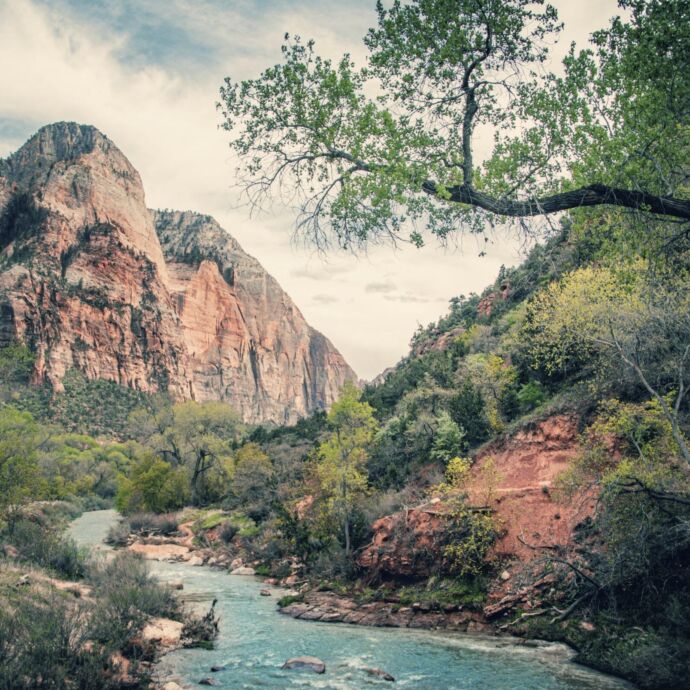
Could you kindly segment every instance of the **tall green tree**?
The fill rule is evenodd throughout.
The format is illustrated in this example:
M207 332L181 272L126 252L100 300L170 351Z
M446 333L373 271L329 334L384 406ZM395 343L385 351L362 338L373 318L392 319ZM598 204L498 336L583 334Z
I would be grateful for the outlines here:
M260 519L265 517L269 512L276 490L276 480L273 465L268 455L262 450L260 445L252 442L242 446L235 455L234 468L232 479L232 494L236 501L252 519Z
M130 427L136 438L153 450L165 461L172 465L185 468L189 477L191 500L196 505L208 502L216 493L214 485L226 481L226 469L231 465L233 445L239 440L244 428L237 412L227 404L219 402L198 403L189 401L169 406L164 405L156 411L138 410L130 416Z
M37 453L43 438L38 425L29 413L19 411L11 407L1 407L0 412L0 521L12 527L21 508L28 502L38 498L40 485L38 477Z
M282 62L265 70L259 78L236 82L228 77L221 91L221 106L232 149L240 156L239 178L252 203L261 204L265 196L279 189L290 199L299 198L298 228L319 245L327 244L333 233L341 246L358 247L372 240L409 240L422 245L421 227L442 238L462 226L481 233L494 217L520 218L594 206L614 206L686 221L690 218L686 157L690 147L689 0L619 0L627 19L617 18L593 36L593 47L578 52L574 46L564 61L565 74L549 73L542 66L561 27L555 8L539 0L395 0L389 9L377 2L378 24L364 39L370 54L367 67L358 69L347 54L337 64L318 56L313 42L286 36ZM479 129L494 133L494 150L483 162L475 158L475 136Z
M352 517L355 506L367 490L367 478L365 466L368 456L368 449L377 428L373 408L367 403L361 401L361 392L351 383L346 383L337 402L333 404L328 414L328 423L331 430L326 440L319 445L317 472L321 490L327 502L329 512L339 523L342 530L346 555L350 556L352 548Z

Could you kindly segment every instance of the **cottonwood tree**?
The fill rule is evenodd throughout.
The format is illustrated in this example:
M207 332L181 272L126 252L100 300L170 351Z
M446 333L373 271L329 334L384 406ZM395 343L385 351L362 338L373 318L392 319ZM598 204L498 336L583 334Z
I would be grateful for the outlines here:
M242 446L235 455L232 479L232 493L239 506L243 507L252 519L263 519L270 511L271 505L276 493L276 481L274 468L270 458L262 449L259 444L251 442Z
M24 504L39 497L40 487L37 462L37 452L45 438L41 432L39 425L35 422L29 413L19 411L11 407L0 408L0 526L6 525L12 530Z
M690 216L687 157L690 141L690 82L687 78L690 52L690 0L619 0L628 19L614 18L608 27L593 34L591 47L580 52L573 46L564 61L564 74L546 72L544 64L561 27L552 5L524 0L414 0L404 4L396 0L388 10L377 3L378 23L364 38L369 54L367 67L358 69L347 54L336 63L317 55L314 43L286 35L282 62L265 70L259 78L237 82L226 78L219 103L232 148L240 157L239 178L252 204L261 205L269 194L278 193L300 208L296 227L321 248L333 237L344 247L359 248L372 241L409 240L421 246L424 230L442 238L462 227L481 233L493 219L522 218L593 206L619 207L680 224L680 232L687 233ZM477 132L493 135L493 150L482 162L475 154Z
M130 416L130 427L135 437L158 454L164 460L175 466L183 467L188 471L192 504L202 504L208 500L210 488L209 476L215 471L223 473L223 467L232 463L232 445L239 440L243 427L238 413L227 404L219 402L198 403L190 401L168 406L163 406L156 410L138 410Z
M367 478L365 465L368 457L368 449L378 426L373 414L373 408L367 403L360 401L361 393L352 383L346 383L337 402L333 404L328 414L328 423L331 430L326 440L318 446L318 455L317 474L322 494L325 497L330 515L336 519L342 530L346 556L351 555L352 527L352 515L357 502L367 490Z

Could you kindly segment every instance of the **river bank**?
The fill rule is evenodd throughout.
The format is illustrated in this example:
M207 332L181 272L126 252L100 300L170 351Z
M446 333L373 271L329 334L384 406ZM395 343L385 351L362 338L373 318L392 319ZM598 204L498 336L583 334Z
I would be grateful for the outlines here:
M132 550L147 556L152 572L165 583L182 583L181 598L190 605L205 608L215 599L221 622L220 632L214 649L174 649L165 654L156 665L159 686L197 687L199 681L209 677L221 687L246 688L271 688L312 687L351 690L388 682L368 674L367 669L381 668L396 678L396 685L417 690L458 689L481 687L510 690L582 690L630 688L626 683L572 663L573 651L561 644L526 642L512 637L480 634L460 611L435 612L412 606L409 612L391 602L348 603L348 598L329 592L287 590L252 576L229 575L230 565L248 574L250 566L227 563L212 550L194 543L194 537L184 533L173 538L150 536L135 542L140 545ZM325 677L280 669L288 658L301 655L315 655L327 664ZM107 534L107 526L97 524L100 517L86 514L75 535L82 542L98 543ZM308 626L322 608L334 609L330 613L343 612L342 622L320 616L319 622ZM284 596L303 597L284 606L285 616L276 614L276 602ZM174 549L166 554L162 546L184 546L184 553ZM380 620L384 607L389 608L387 622ZM356 612L368 613L356 621ZM444 629L442 636L432 629Z

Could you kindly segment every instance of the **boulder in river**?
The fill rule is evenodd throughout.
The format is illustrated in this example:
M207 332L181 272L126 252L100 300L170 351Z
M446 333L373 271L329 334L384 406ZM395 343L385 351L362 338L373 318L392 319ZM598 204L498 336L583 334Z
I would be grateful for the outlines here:
M199 685L210 686L219 686L220 684L219 682L212 678L208 677L200 680L198 682Z
M211 673L212 672L219 672L223 671L228 667L225 665L215 665L210 668Z
M319 658L311 656L302 656L289 659L283 664L282 669L303 669L310 670L316 673L321 674L325 673L326 667L324 662Z
M261 589L259 592L260 596L267 597L268 597L272 596L270 591L267 589Z
M377 668L368 668L364 669L366 673L372 676L378 677L390 682L394 682L395 678L390 674L381 669Z
M255 574L255 569L247 566L241 566L231 571L231 575L247 576L251 576Z

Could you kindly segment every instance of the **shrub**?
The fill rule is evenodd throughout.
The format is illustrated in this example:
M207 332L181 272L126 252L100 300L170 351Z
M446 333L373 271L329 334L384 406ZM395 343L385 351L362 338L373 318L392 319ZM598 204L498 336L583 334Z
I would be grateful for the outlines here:
M497 536L497 530L493 517L489 514L481 512L476 512L464 506L460 506L452 513L452 525L448 534L450 542L444 549L448 572L456 573L461 577L475 577L487 569L486 557Z
M303 597L300 595L285 595L278 600L277 605L280 608L284 608L290 605L290 604L299 602L303 601Z
M223 522L220 530L219 535L221 539L224 543L229 544L238 533L240 528L230 520L225 520L227 521Z
M213 649L213 643L219 632L219 620L215 613L215 606L218 601L214 599L210 609L204 616L190 615L186 618L182 632L182 639L185 647L195 647L209 649Z
M115 675L108 648L86 645L89 631L88 621L91 612L85 603L69 604L61 597L52 596L44 599L22 599L14 609L0 610L0 690L33 690L40 687L61 690L68 688L98 688L104 690L113 690L123 687Z
M116 546L125 546L128 542L128 540L132 532L131 526L129 522L125 520L123 520L114 525L110 528L106 537L106 543Z
M81 578L86 574L88 563L88 555L87 551L78 547L73 540L27 519L23 519L16 524L9 540L18 549L21 559L41 567L48 568L67 578Z
M178 528L178 522L176 514L172 513L161 514L159 515L152 513L136 513L128 517L128 522L132 532L137 533L145 533L144 532L168 535L175 533Z
M148 617L155 616L178 619L183 615L179 602L170 588L161 584L149 574L145 561L137 555L124 551L108 562L95 564L89 573L89 581L93 585L98 602L99 611L98 615L94 615L91 633L93 639L105 644L112 644L117 649L123 649L143 627Z

